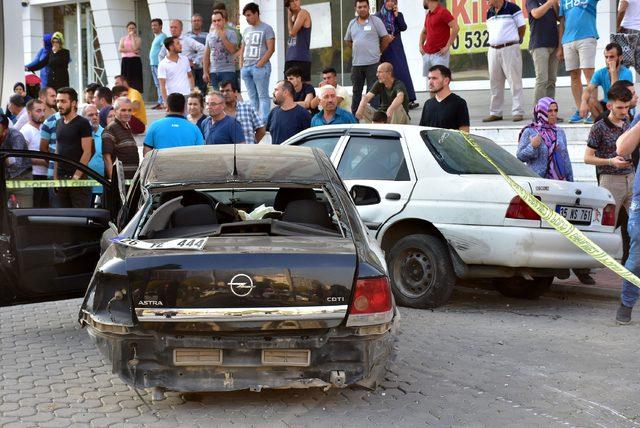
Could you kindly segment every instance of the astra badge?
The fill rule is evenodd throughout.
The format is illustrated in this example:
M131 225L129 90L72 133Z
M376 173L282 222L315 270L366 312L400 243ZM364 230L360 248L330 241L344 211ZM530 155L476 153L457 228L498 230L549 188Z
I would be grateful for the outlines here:
M248 275L244 274L236 274L231 280L228 284L233 294L239 297L245 297L249 295L252 291L254 289L254 285L252 279Z

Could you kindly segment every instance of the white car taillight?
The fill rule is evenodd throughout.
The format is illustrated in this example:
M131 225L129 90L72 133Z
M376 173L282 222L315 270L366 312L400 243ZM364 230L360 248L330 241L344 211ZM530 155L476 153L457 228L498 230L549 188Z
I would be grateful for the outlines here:
M346 324L348 327L381 324L389 322L393 319L393 311L392 296L388 278L386 276L382 277L357 279L353 299L350 305Z
M505 215L506 218L518 219L535 220L540 220L540 216L522 200L519 196L515 196L511 200ZM540 197L536 196L536 198L540 200Z
M600 223L604 226L615 226L616 221L615 214L615 204L610 204L606 205L603 211L602 223Z

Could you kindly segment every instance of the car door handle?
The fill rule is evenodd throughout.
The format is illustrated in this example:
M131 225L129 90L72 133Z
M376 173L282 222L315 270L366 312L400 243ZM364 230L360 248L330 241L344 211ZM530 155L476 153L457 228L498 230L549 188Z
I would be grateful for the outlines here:
M385 197L385 199L390 200L399 200L401 199L401 195L398 193L387 193Z

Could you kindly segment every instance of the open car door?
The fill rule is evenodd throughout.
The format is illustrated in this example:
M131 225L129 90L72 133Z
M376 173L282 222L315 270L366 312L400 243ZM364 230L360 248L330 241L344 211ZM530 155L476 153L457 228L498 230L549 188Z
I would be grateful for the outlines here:
M6 245L0 251L9 256L1 258L3 279L1 285L5 299L11 295L23 299L38 299L46 297L64 297L85 291L100 255L100 237L120 209L120 200L117 188L101 175L87 167L58 155L34 151L4 150L0 151L0 174L4 178L0 184L0 211L1 217L0 244ZM82 171L85 176L84 180L32 180L29 173L8 179L7 166L19 160L28 159L32 164L42 159L52 164L65 165ZM61 201L60 194L71 191L76 192L70 201ZM87 196L87 205L78 203L78 194ZM70 206L72 200L76 206Z

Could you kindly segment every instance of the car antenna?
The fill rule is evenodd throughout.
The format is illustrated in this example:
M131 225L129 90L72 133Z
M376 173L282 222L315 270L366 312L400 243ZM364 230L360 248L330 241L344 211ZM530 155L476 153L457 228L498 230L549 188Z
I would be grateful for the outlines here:
M234 141L233 147L234 145L233 163L233 175L235 179L238 175L237 166L236 147L236 143Z

